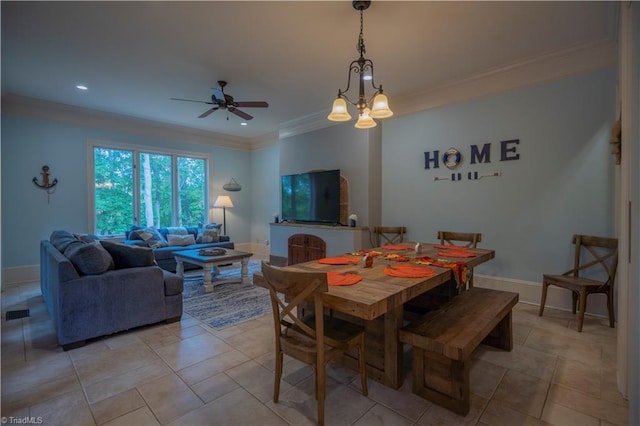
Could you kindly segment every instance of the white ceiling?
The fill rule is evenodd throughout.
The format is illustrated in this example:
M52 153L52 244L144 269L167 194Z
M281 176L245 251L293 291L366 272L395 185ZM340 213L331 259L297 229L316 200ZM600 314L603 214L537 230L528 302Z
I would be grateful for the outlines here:
M18 95L251 139L278 130L280 125L298 118L328 111L339 87L345 89L349 62L357 58L356 44L359 31L359 13L352 8L350 1L247 2L241 1L205 2L2 2L2 95ZM468 78L556 52L615 38L615 2L425 2L374 1L364 15L364 38L368 57L374 61L376 83L383 85L392 109L402 109L402 99ZM169 100L173 97L208 101L217 80L228 80L226 91L240 101L266 100L271 106L267 109L243 109L256 117L246 126L240 126L241 118L220 110L203 119L197 118L209 105ZM74 88L79 82L90 87L85 93Z

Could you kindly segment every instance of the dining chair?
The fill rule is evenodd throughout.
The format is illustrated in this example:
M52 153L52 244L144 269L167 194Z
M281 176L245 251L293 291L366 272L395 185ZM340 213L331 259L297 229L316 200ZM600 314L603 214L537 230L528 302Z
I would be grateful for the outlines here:
M541 302L539 312L539 316L543 315L547 294L548 286L553 285L572 291L572 313L576 314L576 306L579 301L578 322L578 331L582 332L587 296L594 293L606 293L610 327L615 328L614 303L614 284L618 260L618 240L614 238L600 237L584 235L574 235L572 241L575 246L573 268L560 275L543 274Z
M450 245L461 246L469 248L477 248L477 244L482 240L482 233L469 233L445 231L438 231L437 237L442 245ZM473 268L469 268L468 272L467 287L472 289L473 285ZM467 244L455 244L458 242L462 242Z
M464 246L470 248L476 248L477 243L481 242L482 237L482 233L466 233L458 232L442 231L438 231L437 237L440 241L440 244L459 245L454 242L465 242Z
M276 362L273 401L278 403L280 384L283 367L283 353L300 361L313 366L315 371L315 394L317 402L317 423L323 426L326 380L326 364L356 347L357 349L363 396L368 394L366 372L364 327L336 318L324 315L322 294L328 291L327 274L319 272L306 272L288 271L272 266L263 260L262 265L264 284L259 283L269 290L273 313L275 336ZM314 312L301 319L296 314L296 308L306 300L314 300ZM279 293L285 296L281 300Z
M390 244L394 244L403 242L406 231L406 227L402 226L374 226L374 233L376 236L376 246L379 247L383 245Z

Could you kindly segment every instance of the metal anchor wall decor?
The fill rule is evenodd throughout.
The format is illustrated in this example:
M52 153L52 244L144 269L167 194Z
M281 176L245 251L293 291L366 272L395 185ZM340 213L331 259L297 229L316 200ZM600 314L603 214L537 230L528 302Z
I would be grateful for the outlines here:
M48 201L51 194L55 192L55 187L58 182L57 177L50 181L49 168L47 165L43 165L41 174L42 176L42 183L39 182L37 177L33 177L32 181L36 186L47 191Z

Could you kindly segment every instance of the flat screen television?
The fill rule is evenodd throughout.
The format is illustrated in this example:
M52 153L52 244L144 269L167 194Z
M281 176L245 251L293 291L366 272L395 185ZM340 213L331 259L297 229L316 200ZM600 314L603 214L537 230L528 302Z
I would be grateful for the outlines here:
M301 222L335 224L340 224L340 170L329 170L289 175L285 175L281 177L282 199L282 219L292 222Z

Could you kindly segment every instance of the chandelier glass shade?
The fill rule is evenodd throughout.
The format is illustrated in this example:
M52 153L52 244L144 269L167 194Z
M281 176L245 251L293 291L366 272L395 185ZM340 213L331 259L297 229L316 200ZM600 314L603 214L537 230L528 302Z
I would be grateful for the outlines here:
M377 125L374 119L381 119L391 117L393 114L388 104L388 98L383 93L382 85L376 86L374 78L374 66L371 60L365 58L365 48L363 36L363 11L370 6L371 1L352 1L353 8L360 11L360 31L358 45L359 58L351 62L349 69L347 86L345 90L339 89L337 97L334 101L331 113L326 117L331 121L343 122L351 120L351 116L348 111L347 102L355 107L358 111L358 119L355 125L356 128L363 129L371 128ZM357 75L359 88L357 103L348 98L347 93L350 89L352 73ZM365 82L370 82L374 92L368 100L365 94Z

